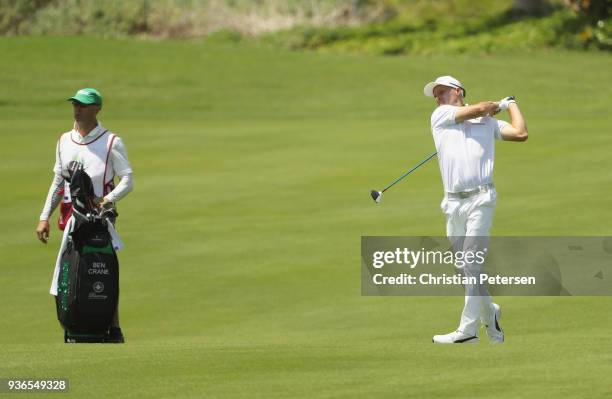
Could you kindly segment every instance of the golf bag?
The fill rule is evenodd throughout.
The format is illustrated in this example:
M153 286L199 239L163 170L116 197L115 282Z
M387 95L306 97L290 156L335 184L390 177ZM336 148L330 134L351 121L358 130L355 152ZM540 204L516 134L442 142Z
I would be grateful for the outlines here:
M65 249L61 256L60 271L57 282L58 290L56 301L57 318L65 331L65 342L103 342L117 307L119 291L119 278L118 261L107 226L116 216L114 209L100 210L95 203L95 197L91 178L81 168L71 171L70 182L70 190L73 203L74 225Z

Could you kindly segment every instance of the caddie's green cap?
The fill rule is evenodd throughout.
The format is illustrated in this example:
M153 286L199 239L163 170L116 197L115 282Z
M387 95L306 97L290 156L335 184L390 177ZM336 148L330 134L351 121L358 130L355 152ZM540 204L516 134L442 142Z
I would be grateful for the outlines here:
M68 97L68 101L76 101L88 105L93 105L93 104L97 105L102 106L102 97L100 93L96 89L92 88L84 88L77 91L75 95L69 98Z

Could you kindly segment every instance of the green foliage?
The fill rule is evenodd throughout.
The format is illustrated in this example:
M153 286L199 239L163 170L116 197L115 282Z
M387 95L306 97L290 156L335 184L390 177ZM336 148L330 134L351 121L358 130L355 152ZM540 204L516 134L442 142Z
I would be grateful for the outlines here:
M479 0L477 3L472 0L447 0L441 1L419 0L392 0L393 8L397 9L397 16L396 21L405 24L420 26L425 25L431 27L442 27L456 25L460 25L475 21L489 18L509 10L512 5L512 0Z
M334 26L385 21L395 16L393 9L380 0L315 0L311 1L291 0L212 0L206 1L188 0L0 0L0 34L16 35L25 34L114 36L141 35L169 38L181 38L206 36L219 30L229 30L248 35L256 35L262 32L276 31L300 25Z
M40 10L50 4L54 0L0 0L0 34L17 34L27 31L27 28L34 15Z
M574 11L585 17L593 24L598 21L609 19L612 15L612 3L608 0L566 0Z
M78 34L102 36L113 36L117 33L132 35L148 32L147 16L149 4L148 0L132 0L128 1L114 0L106 0L93 2L78 0L64 0L56 3L51 7L47 7L39 11L29 30L32 34L62 34L73 35Z
M514 0L445 0L441 1L417 0L211 0L0 0L0 35L82 35L108 37L139 36L162 38L188 38L214 36L214 41L237 41L244 37L262 36L265 42L294 49L359 52L378 54L425 54L439 52L487 52L555 47L612 50L611 2L603 0L549 0L537 15L526 15L516 10Z
M427 54L441 52L461 53L472 52L482 52L486 53L509 50L523 50L553 47L561 47L573 49L597 48L610 50L610 21L599 21L597 27L590 27L583 17L568 9L558 9L545 17L522 17L514 14L509 10L482 18L472 18L461 24L449 19L439 21L423 20L419 23L402 23L396 20L390 23L355 27L333 28L305 28L277 34L282 36L287 46L291 48L327 51L362 52L377 54Z

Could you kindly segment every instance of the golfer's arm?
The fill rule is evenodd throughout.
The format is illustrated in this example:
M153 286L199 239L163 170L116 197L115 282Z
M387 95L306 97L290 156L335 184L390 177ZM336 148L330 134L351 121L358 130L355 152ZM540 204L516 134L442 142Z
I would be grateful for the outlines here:
M489 101L482 102L472 105L464 106L457 109L455 116L455 123L462 122L471 119L479 117L492 115L498 111L499 105L498 103Z
M52 182L42 211L39 220L46 220L48 221L52 213L56 209L62 198L60 192L64 184L64 180L61 174L55 174Z
M528 132L525 120L517 104L515 103L511 103L508 108L508 113L509 111L511 121L509 126L504 127L501 131L502 140L507 141L526 141L528 138Z

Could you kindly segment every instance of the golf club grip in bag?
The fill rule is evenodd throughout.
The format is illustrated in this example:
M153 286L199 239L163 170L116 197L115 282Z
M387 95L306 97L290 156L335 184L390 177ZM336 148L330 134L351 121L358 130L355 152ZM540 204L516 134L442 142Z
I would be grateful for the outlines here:
M112 245L110 235L101 221L81 224L72 232L71 237L61 258L60 271L58 278L58 294L56 298L57 315L61 325L71 335L87 334L104 334L108 329L111 323L118 303L119 287L119 279L118 260Z

